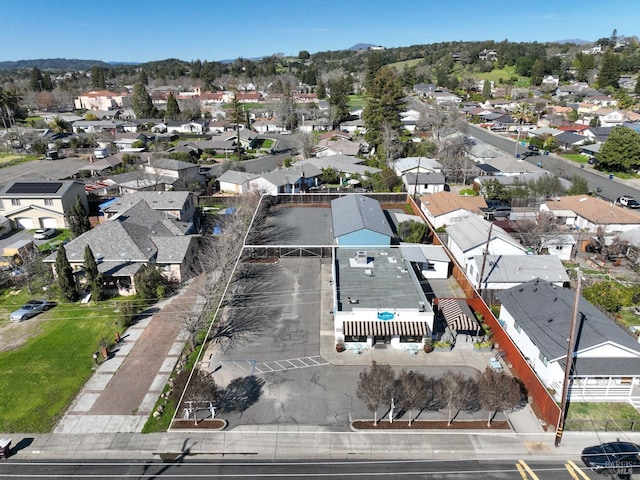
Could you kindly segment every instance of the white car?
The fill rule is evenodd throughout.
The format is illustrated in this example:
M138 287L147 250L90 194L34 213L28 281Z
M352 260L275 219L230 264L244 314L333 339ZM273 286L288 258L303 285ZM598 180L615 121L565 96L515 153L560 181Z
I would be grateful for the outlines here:
M621 206L629 208L634 209L640 208L640 203L630 196L623 196L618 198L618 202Z
M44 240L55 237L58 233L56 229L52 228L48 228L44 229L37 229L32 237L36 240Z

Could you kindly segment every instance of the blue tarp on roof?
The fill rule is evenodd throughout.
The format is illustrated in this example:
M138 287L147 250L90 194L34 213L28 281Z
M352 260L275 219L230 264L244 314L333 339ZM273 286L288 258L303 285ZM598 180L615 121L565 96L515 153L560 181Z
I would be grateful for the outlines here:
M100 204L99 206L99 210L102 211L106 210L107 208L118 200L117 198L113 198Z

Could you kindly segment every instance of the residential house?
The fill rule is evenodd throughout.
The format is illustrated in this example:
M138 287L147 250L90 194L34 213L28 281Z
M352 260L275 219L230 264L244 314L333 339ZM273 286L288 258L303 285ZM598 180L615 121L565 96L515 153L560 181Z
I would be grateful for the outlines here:
M223 193L242 194L247 194L250 190L250 182L258 178L260 175L232 170L228 170L218 177L217 180L219 187L219 191Z
M370 167L366 165L360 165L365 161L361 158L338 154L320 158L312 158L306 159L296 162L297 167L303 168L307 165L311 165L321 171L325 169L330 169L335 171L342 177L347 178L357 176L367 179L371 175L382 172L382 170L374 167Z
M569 132L564 132L555 136L560 148L564 150L569 150L573 148L583 144L588 141L585 136Z
M181 282L187 279L191 274L199 236L190 234L194 231L193 223L182 221L170 214L151 207L147 201L141 199L65 245L66 256L75 273L80 274L84 268L84 254L86 246L90 247L96 259L98 270L103 274L107 288L123 295L134 294L136 287L133 276L145 265L156 266L167 280L174 282ZM55 264L55 254L46 258L44 263ZM172 192L154 192L160 203L165 201L160 199L163 194ZM126 196L119 200L121 205L129 201Z
M177 219L182 222L190 222L194 217L196 210L196 200L195 196L192 192L182 191L172 191L170 192L137 192L124 195L108 205L104 210L106 217L111 218L122 213L141 201L145 202L149 208L162 213L167 218L171 217Z
M123 164L122 159L123 153L112 155L101 159L95 160L86 165L84 165L78 169L78 172L88 172L92 176L102 176L107 175L114 169Z
M496 50L492 50L484 49L478 54L478 59L480 60L484 60L497 61L498 53Z
M372 247L389 247L394 234L384 213L378 201L363 195L355 194L348 194L331 201L331 210L333 230L333 235L338 245L343 246L363 248Z
M158 159L149 159L148 162L142 165L142 171L151 178L158 177L166 177L173 178L178 181L172 183L173 189L185 189L189 184L196 183L202 183L205 179L199 172L198 164L163 158Z
M361 153L362 149L362 144L357 142L352 141L349 139L344 139L340 138L335 140L320 140L315 150L315 155L320 158L335 155L355 156Z
M625 232L633 229L640 225L640 213L614 204L608 201L587 195L558 197L548 200L539 207L541 212L551 212L562 223L576 229L596 233L600 227L603 232L611 234Z
M426 173L414 173L410 172L402 176L402 181L404 186L404 190L410 195L421 195L429 193L435 193L444 191L446 182L443 174L434 172Z
M428 84L420 83L413 86L413 91L417 96L422 97L430 97L436 90L436 85L432 83Z
M499 322L534 370L542 382L558 400L562 397L563 383L567 361L567 339L571 337L571 323L573 316L578 316L574 331L575 343L568 395L570 401L602 402L606 401L629 402L637 407L640 403L640 344L630 335L597 308L582 297L577 298L577 311L574 311L576 291L559 287L551 283L537 279L499 293L497 297L501 304Z
M500 227L477 216L471 215L445 228L447 235L447 246L449 251L465 272L469 272L473 276L476 272L470 270L468 266L476 256L491 255L527 255L527 249Z
M433 172L438 173L442 173L442 165L436 159L424 157L406 157L395 160L392 167L396 175L400 177L408 173L429 173Z
M276 195L280 193L298 193L306 191L312 186L316 186L317 182L316 178L320 177L322 173L320 169L316 168L311 165L304 166L297 164L292 167L285 169L276 170L265 173L249 181L251 191L272 195Z
M508 289L535 279L540 279L561 287L569 284L570 279L562 262L558 256L552 255L510 255L494 254L475 256L467 265L466 276L475 288L484 292L494 292Z
M29 229L48 228L68 228L65 216L75 204L78 197L88 213L88 203L83 184L75 181L51 181L29 182L18 181L9 183L0 189L0 215L10 219L13 228Z
M93 111L106 110L110 110L130 106L132 105L131 96L128 92L118 93L105 90L98 90L85 93L74 99L74 106L76 110L89 110Z
M560 78L556 75L547 75L545 76L544 76L541 83L542 87L553 89L555 90L558 86L560 82Z
M95 121L79 120L72 124L73 133L105 133L114 134L124 132L124 125L126 122L118 120L103 120Z
M480 196L462 196L452 192L444 191L423 196L420 199L421 209L432 226L437 229L438 228L456 223L472 215L475 215L481 218L483 214L482 208L487 208L486 200Z
M205 133L207 129L206 122L203 120L196 120L194 121L169 121L165 122L167 131L174 133L189 133L201 135Z

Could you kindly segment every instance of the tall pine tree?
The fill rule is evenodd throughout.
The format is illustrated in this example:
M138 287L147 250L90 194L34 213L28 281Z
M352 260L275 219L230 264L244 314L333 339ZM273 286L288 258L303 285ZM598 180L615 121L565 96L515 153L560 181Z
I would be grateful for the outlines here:
M170 93L167 102L167 107L166 112L168 119L174 121L178 120L181 112L178 103L173 94L174 93Z
M620 62L618 57L610 47L605 52L602 57L598 77L598 86L601 88L608 87L619 88L620 69Z
M55 263L57 278L57 284L61 295L66 301L75 302L78 298L78 294L75 281L74 274L66 255L66 251L63 244L61 245L57 252Z
M400 114L404 107L404 94L399 80L393 68L386 66L379 69L367 93L363 117L367 130L365 137L371 147L378 147L382 142L383 125L387 125L398 134L403 126L400 118Z
M88 216L88 214L81 200L79 195L78 195L75 203L66 214L67 221L70 229L75 237L78 237L92 228Z
M132 107L136 118L151 118L155 116L156 110L148 93L143 84L139 83L135 85L132 97Z
M86 279L94 301L100 301L103 297L103 277L99 270L93 253L90 246L87 243L84 253L84 267Z

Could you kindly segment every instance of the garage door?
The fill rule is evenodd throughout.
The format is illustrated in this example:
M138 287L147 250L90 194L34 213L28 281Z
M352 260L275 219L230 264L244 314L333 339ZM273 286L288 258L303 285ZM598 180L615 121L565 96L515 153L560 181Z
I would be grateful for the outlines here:
M19 228L26 229L31 229L35 228L34 225L33 219L26 217L17 217L15 220Z
M58 223L56 218L48 217L44 217L39 219L42 226L42 228L56 228L58 227Z

